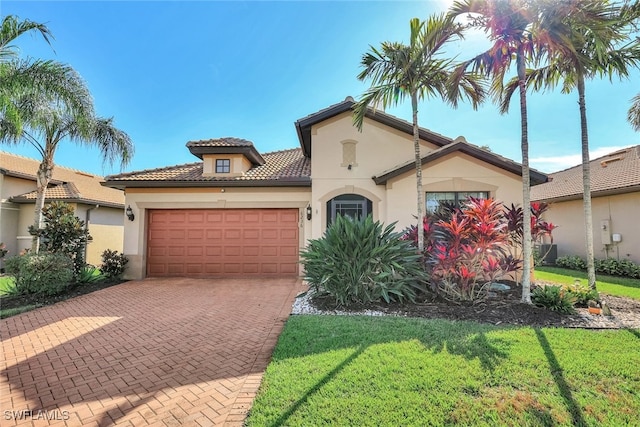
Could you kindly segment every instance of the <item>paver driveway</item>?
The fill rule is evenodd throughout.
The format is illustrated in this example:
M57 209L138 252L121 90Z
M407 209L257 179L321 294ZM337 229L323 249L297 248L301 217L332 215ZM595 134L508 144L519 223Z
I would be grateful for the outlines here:
M0 321L3 354L0 367L0 425L59 425L86 426L129 425L133 426L214 425L241 425L255 395L277 338L290 311L292 302L301 285L298 279L279 279L221 280L181 279L150 279L130 282Z

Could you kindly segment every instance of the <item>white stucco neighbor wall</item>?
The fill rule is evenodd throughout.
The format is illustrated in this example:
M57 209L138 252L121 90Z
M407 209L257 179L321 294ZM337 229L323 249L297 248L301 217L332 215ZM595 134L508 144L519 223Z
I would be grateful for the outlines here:
M146 188L142 189L130 188L126 190L126 206L131 206L135 215L135 221L125 221L124 228L125 239L123 252L129 259L128 267L124 277L128 279L139 279L146 276L146 227L147 211L151 209L198 209L263 208L298 208L300 216L299 232L300 248L304 247L307 240L311 238L311 221L307 221L305 211L311 200L311 191L308 187L294 188L278 188L274 187L250 188L229 187L224 189L218 188Z

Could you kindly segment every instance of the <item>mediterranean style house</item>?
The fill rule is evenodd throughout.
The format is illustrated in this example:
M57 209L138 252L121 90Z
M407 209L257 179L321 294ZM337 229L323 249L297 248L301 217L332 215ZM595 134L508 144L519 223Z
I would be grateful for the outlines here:
M629 259L640 264L640 145L617 151L590 161L591 189L592 193L593 239L596 258L606 258ZM550 174L548 182L532 188L532 200L551 202L551 207L545 215L545 220L560 225L553 233L559 256L576 255L586 258L584 223L582 169L580 165L568 169Z
M63 201L73 206L77 217L86 222L92 239L87 246L86 261L91 264L97 265L101 264L101 255L104 250L109 249L123 251L124 195L122 191L102 186L103 177L56 165L51 182L45 193L45 201ZM32 237L28 231L28 227L33 224L36 193L36 174L40 161L0 151L0 242L4 243L9 251L8 256L19 254L23 249L30 248Z
M131 207L134 219L125 223L124 253L130 260L127 274L130 279L151 276L299 275L299 253L309 239L320 237L336 215L362 216L367 215L385 223L397 222L396 229L401 230L414 222L416 211L414 152L411 124L381 111L368 110L361 133L352 123L353 98L349 98L295 122L300 147L262 154L252 142L236 138L219 138L187 142L186 146L199 161L187 164L106 176L105 186L125 190L127 207ZM521 165L468 143L461 136L455 140L420 128L424 188L428 208L433 209L442 201L459 201L468 196L493 197L507 203L522 203ZM546 182L547 176L531 170L532 185Z

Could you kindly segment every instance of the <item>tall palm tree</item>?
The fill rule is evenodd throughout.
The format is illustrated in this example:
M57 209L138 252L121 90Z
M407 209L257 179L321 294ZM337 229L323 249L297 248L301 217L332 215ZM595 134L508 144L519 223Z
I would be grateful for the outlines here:
M16 47L10 44L21 35L33 31L40 33L48 44L52 38L51 34L45 25L26 20L22 21L13 16L6 16L0 28L0 142L12 144L29 143L37 149L43 158L37 172L37 196L35 205L33 229L40 230L42 223L42 210L45 199L45 192L53 173L55 152L59 144L65 140L99 147L104 161L112 162L119 157L124 165L130 160L133 152L133 145L128 135L114 126L112 119L96 117L91 96L83 80L70 66L51 61L18 60ZM35 234L31 250L36 253L39 248L39 238Z
M550 57L547 66L527 71L528 84L536 90L554 87L562 81L562 93L569 93L577 89L580 119L583 186L583 209L584 213L588 279L589 286L595 289L596 285L594 258L593 226L591 202L590 169L588 127L586 111L585 80L605 75L611 78L616 75L621 78L629 76L630 67L637 65L640 58L640 50L636 41L630 42L631 25L638 16L638 8L614 4L605 1L589 0L567 0L560 2L549 0L538 0L540 8L538 18L538 39L545 44ZM515 87L514 80L504 92L501 107L502 113L507 111L510 97Z
M491 92L496 100L500 99L506 74L515 61L520 100L521 130L522 174L523 210L523 236L531 236L530 192L530 178L526 83L526 63L540 56L533 28L535 13L532 9L532 3L525 0L460 0L453 3L449 14L454 17L468 15L470 27L484 30L492 44L489 50L459 65L459 75L469 69L492 78ZM522 301L531 304L530 287L532 245L531 238L523 238L523 258Z
M371 79L371 86L354 106L354 123L361 131L369 105L381 105L386 108L398 104L407 98L411 100L416 181L418 228L422 226L425 207L422 185L422 168L419 137L418 112L418 102L426 98L439 97L455 107L459 100L467 98L475 108L484 100L484 89L481 81L474 75L465 73L458 78L456 84L452 84L452 61L443 57L443 47L448 43L463 37L463 27L455 23L451 17L442 14L432 16L425 22L415 18L410 21L410 37L408 45L397 42L383 42L379 49L371 46L369 51L362 56L361 65L364 69L357 77L362 81ZM418 233L418 248L421 253L424 249L424 233Z
M83 110L79 111L62 104L55 98L41 96L35 97L30 92L26 95L14 101L24 120L21 127L17 127L13 122L0 117L0 141L11 144L29 143L37 149L42 157L37 173L37 185L33 228L38 231L42 225L42 210L45 200L45 191L52 177L54 166L54 158L56 150L61 143L67 140L79 144L93 146L98 148L104 161L112 164L118 158L124 167L131 159L134 147L130 138L126 133L114 126L112 118L96 117L92 110L89 114ZM39 248L38 236L34 235L32 251L37 252ZM84 95L90 99L90 95L85 86Z
M19 51L14 42L23 35L30 33L40 34L46 43L50 45L53 37L46 25L28 20L21 20L15 16L9 15L4 17L0 26L0 112L4 120L11 120L18 129L22 124L21 113L12 101L14 97L25 92L54 96L77 109L89 111L93 108L91 103L87 104L85 96L76 96L79 91L77 86L78 80L77 73L69 66L55 61L33 60L19 60L18 55Z

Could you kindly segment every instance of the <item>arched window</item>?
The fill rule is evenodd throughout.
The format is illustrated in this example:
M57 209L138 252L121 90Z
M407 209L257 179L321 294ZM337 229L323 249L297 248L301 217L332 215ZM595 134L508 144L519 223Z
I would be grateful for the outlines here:
M359 219L371 214L372 214L372 201L363 196L355 194L344 194L335 197L327 202L327 226L329 226L335 219L337 215L345 215L355 219Z

